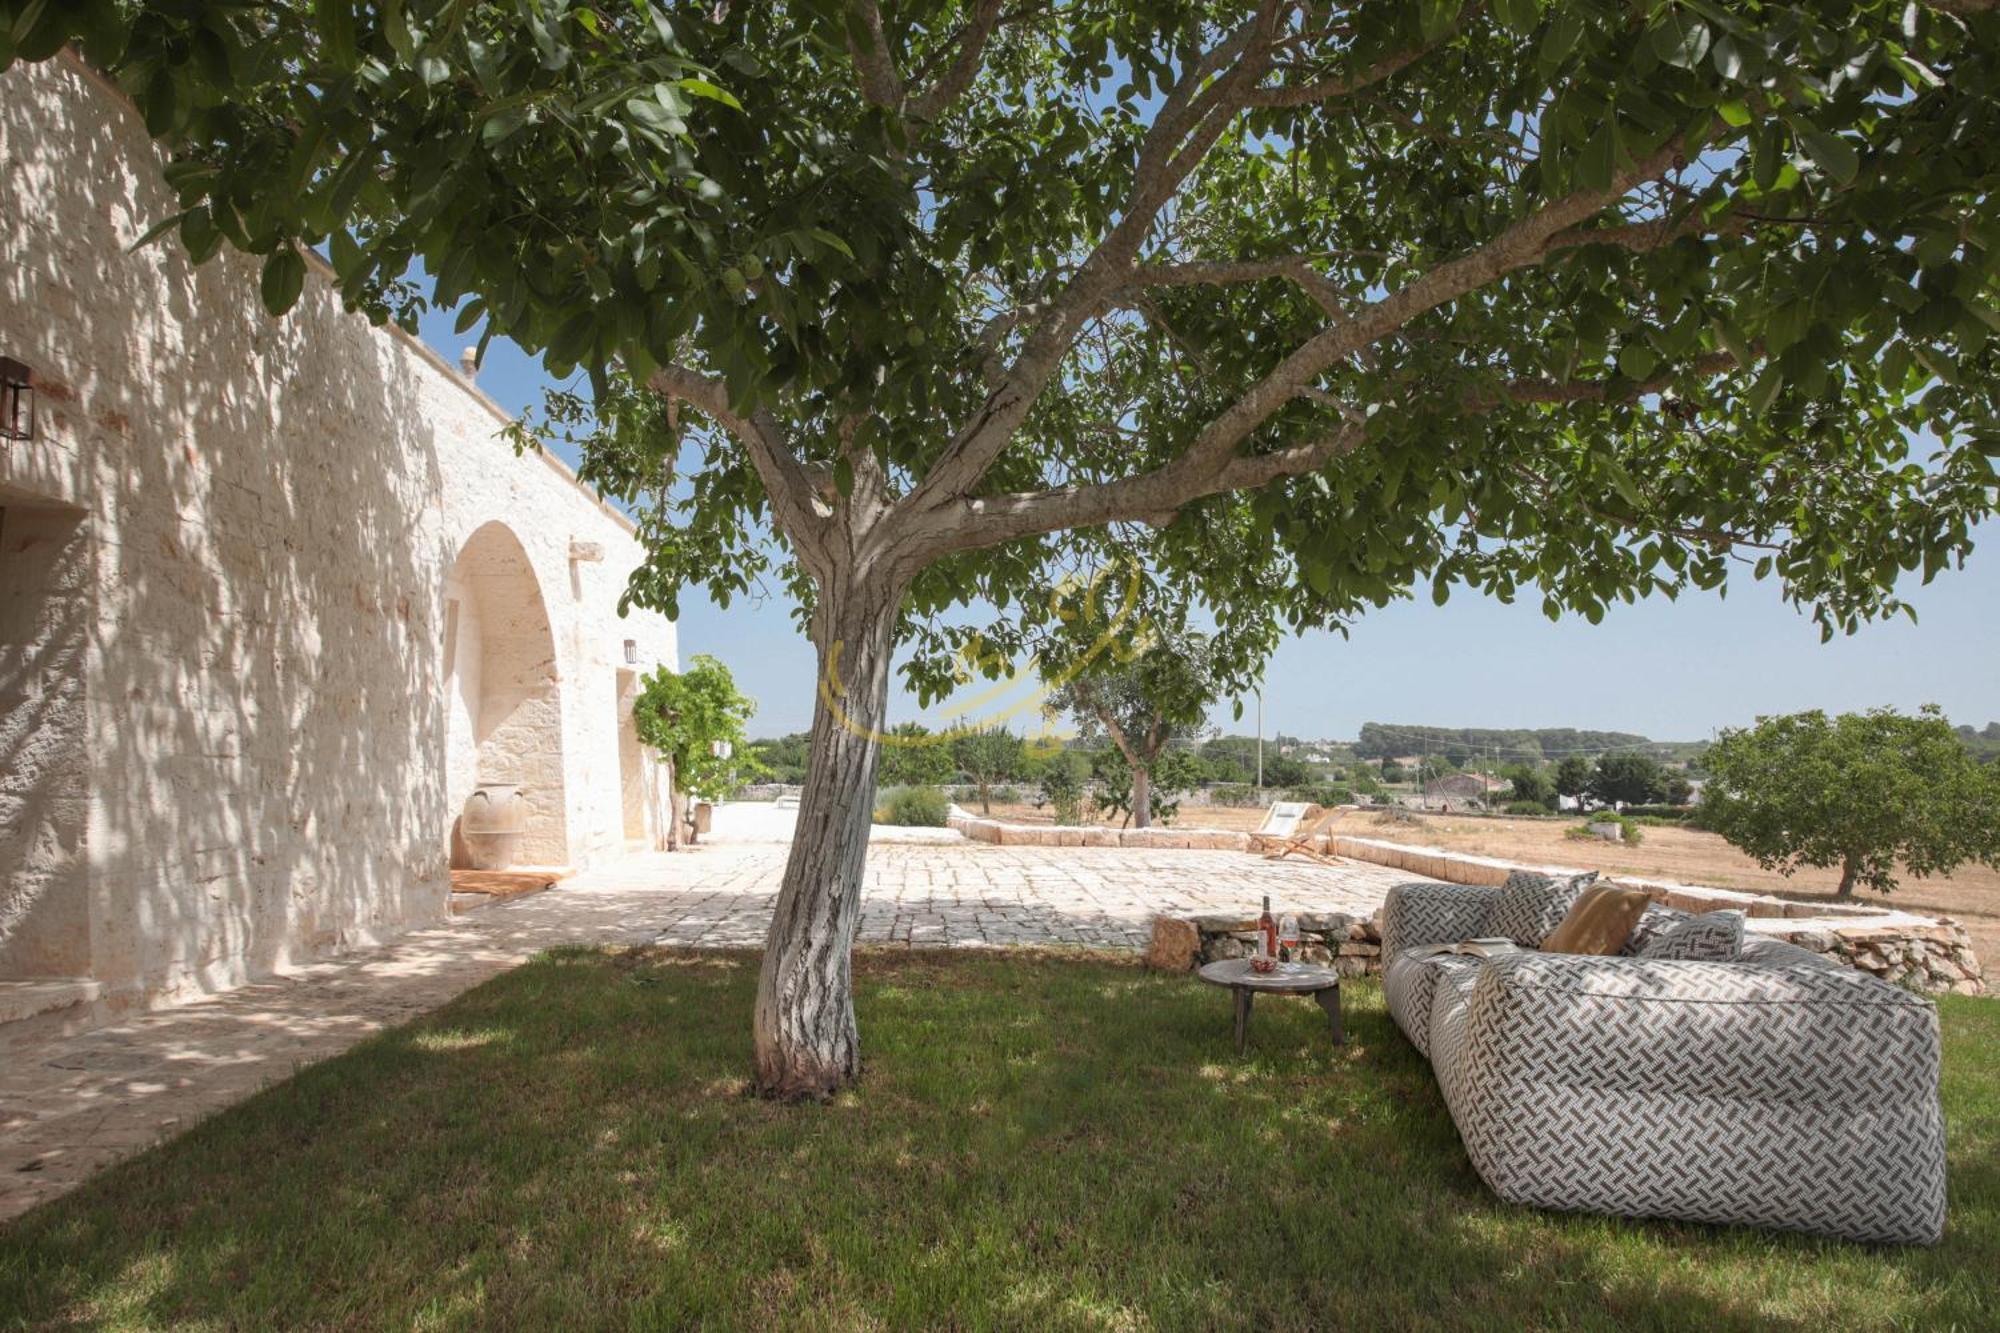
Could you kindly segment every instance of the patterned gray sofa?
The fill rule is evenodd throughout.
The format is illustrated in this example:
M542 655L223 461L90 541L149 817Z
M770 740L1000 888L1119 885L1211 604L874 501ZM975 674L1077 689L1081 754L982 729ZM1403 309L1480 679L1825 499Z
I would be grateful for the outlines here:
M1470 1158L1482 1179L1505 1200L1556 1209L1786 1228L1869 1241L1933 1243L1941 1236L1945 1207L1944 1133L1939 1102L1939 1037L1935 1006L1910 993L1781 941L1748 939L1736 962L1711 962L1519 952L1491 958L1413 953L1419 946L1491 935L1499 888L1417 882L1390 890L1381 933L1387 1003L1398 1026L1429 1059ZM1627 951L1686 915L1649 907Z

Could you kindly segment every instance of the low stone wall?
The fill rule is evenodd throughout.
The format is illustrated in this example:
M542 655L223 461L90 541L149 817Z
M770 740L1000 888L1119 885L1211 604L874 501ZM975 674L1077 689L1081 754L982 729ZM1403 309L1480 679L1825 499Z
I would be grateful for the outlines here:
M1627 876L1606 876L1603 882L1642 890L1666 906L1693 912L1742 910L1747 930L1834 957L1886 980L1930 992L1985 993L1983 973L1966 932L1957 922L1862 904L1800 903L1770 895ZM1124 829L1009 824L975 816L954 805L948 823L970 840L1005 846L1130 847L1252 851L1250 834L1193 828ZM1498 885L1516 868L1552 874L1582 873L1571 867L1541 866L1362 837L1332 835L1318 840L1317 851L1405 870L1415 877L1465 884ZM1227 916L1157 917L1148 958L1155 966L1176 969L1249 954L1255 920ZM1300 917L1303 954L1310 961L1330 962L1348 976L1379 970L1379 919L1307 914Z
M1023 825L1006 823L973 815L954 805L947 820L949 826L973 841L1010 846L1112 847L1250 851L1252 847L1250 834L1218 830L1181 828L1117 829L1095 826Z
M1160 916L1154 919L1152 937L1146 956L1147 965L1163 970L1188 970L1207 962L1246 957L1254 953L1256 918L1236 915L1207 914L1185 917ZM1344 976L1355 976L1381 971L1379 918L1337 913L1299 913L1300 961L1331 965Z
M1983 973L1965 930L1951 918L1935 918L1862 904L1803 903L1763 894L1619 875L1605 876L1602 882L1640 890L1667 906L1691 912L1742 910L1746 915L1746 931L1787 941L1816 953L1828 954L1889 981L1933 992L1984 993ZM1332 836L1324 849L1335 855L1397 867L1423 877L1457 883L1498 885L1516 868L1553 874L1581 873L1571 867L1529 866L1494 858L1349 836Z

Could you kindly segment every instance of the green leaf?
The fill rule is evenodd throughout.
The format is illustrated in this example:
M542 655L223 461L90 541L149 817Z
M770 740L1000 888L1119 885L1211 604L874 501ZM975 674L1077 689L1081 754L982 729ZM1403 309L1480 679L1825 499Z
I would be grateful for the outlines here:
M1542 68L1551 69L1561 64L1575 48L1584 30L1583 16L1573 7L1565 6L1556 12L1539 48L1537 59Z
M1509 30L1517 35L1525 36L1533 33L1540 21L1540 6L1537 0L1496 0L1494 10L1501 23Z
M1795 128L1799 141L1806 154L1822 171L1841 185L1851 184L1859 170L1859 157L1853 146L1841 137L1802 123Z
M272 316L282 316L298 301L303 289L307 268L304 258L291 245L284 245L270 254L265 261L260 278L260 295L264 306Z
M718 102L740 112L743 108L740 102L728 91L713 83L702 78L691 77L678 80L678 86L691 94Z
M1709 54L1711 35L1707 25L1693 15L1680 11L1671 11L1649 34L1649 40L1655 54L1666 64L1685 69L1694 69Z
M1658 363L1658 356L1644 343L1636 340L1627 343L1621 348L1618 359L1619 372L1627 378L1637 381L1643 381L1651 375Z
M1419 0L1418 11L1420 35L1425 42L1433 42L1449 31L1458 18L1464 0Z
M1588 190L1598 191L1609 189L1614 179L1618 154L1618 136L1615 116L1606 114L1598 128L1586 144L1578 160L1577 181Z
M843 457L836 461L833 468L833 478L837 492L843 498L851 497L854 483L853 467L850 461Z

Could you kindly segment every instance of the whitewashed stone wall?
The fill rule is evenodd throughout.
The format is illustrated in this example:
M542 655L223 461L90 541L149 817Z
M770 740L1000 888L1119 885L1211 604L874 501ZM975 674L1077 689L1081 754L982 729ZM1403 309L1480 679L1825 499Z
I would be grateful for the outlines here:
M486 524L502 523L536 589L548 688L513 760L557 816L536 857L580 866L619 849L634 826L651 836L663 804L654 763L620 763L619 690L632 688L622 644L637 641L639 672L676 659L672 624L647 613L619 619L615 602L640 554L627 525L551 459L518 456L495 434L504 416L418 343L344 313L317 268L297 309L279 321L260 310L256 260L230 255L194 270L174 243L128 247L175 204L157 177L157 153L127 104L68 58L0 76L0 348L36 372L38 439L0 447L0 743L0 984L79 974L95 979L111 1009L235 983L295 961L437 919L446 911L451 822L482 758L463 699L491 700L494 656L452 680L443 655L448 606L459 601L457 632L495 649L511 643L491 607L469 608L458 556ZM573 540L602 548L602 562L572 561Z

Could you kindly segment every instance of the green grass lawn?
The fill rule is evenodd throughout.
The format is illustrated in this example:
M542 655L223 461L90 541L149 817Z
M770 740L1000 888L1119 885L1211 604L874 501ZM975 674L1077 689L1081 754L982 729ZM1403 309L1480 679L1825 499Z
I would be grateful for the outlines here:
M1952 1196L1948 1238L1938 1249L1880 1249L1771 1233L1552 1215L1497 1203L1470 1170L1426 1064L1392 1027L1373 983L1348 987L1348 1047L1331 1048L1319 1010L1305 1001L1261 1001L1248 1059L1233 1056L1226 994L1119 960L1043 954L863 954L857 999L869 1063L863 1084L830 1106L774 1106L743 1095L755 961L739 955L561 953L541 959L299 1075L0 1230L0 1325L527 1327L567 1326L1176 1328L1849 1327L1994 1328L2000 1321L2000 1001L1946 1000L1944 1012Z

